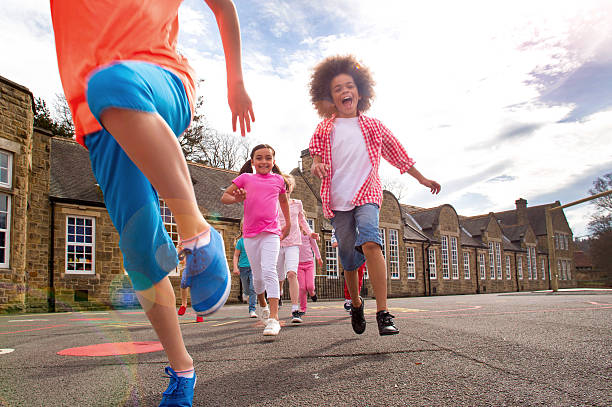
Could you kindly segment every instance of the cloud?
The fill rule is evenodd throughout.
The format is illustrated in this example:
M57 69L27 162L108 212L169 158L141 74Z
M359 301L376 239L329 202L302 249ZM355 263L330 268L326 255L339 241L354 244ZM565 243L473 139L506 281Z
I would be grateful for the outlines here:
M488 180L485 182L509 182L515 180L516 178L512 176L506 175L501 175L496 177L495 177Z

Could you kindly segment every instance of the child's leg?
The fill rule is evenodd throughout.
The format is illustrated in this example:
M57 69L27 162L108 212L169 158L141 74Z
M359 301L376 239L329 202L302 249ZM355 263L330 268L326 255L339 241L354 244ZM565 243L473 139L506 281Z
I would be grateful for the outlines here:
M299 263L297 275L299 287L299 297L300 311L305 312L307 308L307 294L306 273L306 269L309 263Z
M188 288L182 288L182 286L180 290L181 296L181 305L185 307L187 306Z
M346 300L351 300L352 297L351 296L348 289L347 283L348 275L345 270L344 292L345 301Z
M359 292L361 292L363 284L363 277L365 272L366 264L365 262L358 270L359 288Z
M298 308L299 285L297 276L297 272L299 261L299 246L291 246L289 247L285 247L285 268L287 271L287 277L289 284L289 288L291 301L293 310Z
M355 247L363 251L368 269L371 283L376 297L377 311L387 310L387 276L386 263L382 253L381 247L382 243L379 232L379 209L377 205L371 204L365 204L354 209L354 214L358 235L355 243ZM354 290L349 284L349 289L352 297L358 294L359 287L358 274L356 269L351 278L351 280L354 285Z
M185 347L175 310L175 298L174 291L168 277L165 277L159 282L155 284L149 289L135 292L165 351L172 369L178 372L193 369L193 362Z

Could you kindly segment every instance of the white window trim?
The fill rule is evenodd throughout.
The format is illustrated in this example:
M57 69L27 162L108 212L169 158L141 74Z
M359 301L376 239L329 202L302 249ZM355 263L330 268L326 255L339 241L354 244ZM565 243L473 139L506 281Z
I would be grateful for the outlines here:
M399 254L398 233L396 229L389 229L389 263L390 273L391 279L398 280L400 279Z
M332 241L328 238L325 242L325 267L327 278L332 279L338 279L338 252L337 247L335 248L332 247Z
M541 260L541 268L542 280L546 280L546 261L544 257L542 257Z
M494 246L493 242L488 242L489 265L490 277L491 280L494 280L496 277L495 267Z
M5 195L7 198L7 217L6 224L7 228L5 230L6 235L5 236L5 257L0 264L0 268L4 269L10 267L10 259L11 237L11 216L12 208L11 203L12 205L11 195L7 194L0 194L1 195Z
M383 256L385 260L387 259L386 252L386 236L385 229L381 228L379 228L379 235L381 239L381 244L382 248L381 248Z
M96 219L93 217L70 214L66 215L65 222L65 246L64 250L65 264L64 269L66 274L77 275L95 275L96 273L95 261L96 249ZM68 242L68 218L73 218L90 219L92 222L92 243L86 243ZM91 267L91 271L79 270L68 270L68 248L69 244L77 246L80 245L84 247L90 246L92 254ZM76 222L75 225L76 228Z
M159 198L160 211L160 215L162 218L162 222L174 244L177 248L180 241L178 237L178 227L175 220L174 216L170 209L162 198ZM166 222L164 217L161 216L162 212L166 207L170 213L170 217L173 222ZM175 268L168 273L168 276L180 276L180 268L178 264ZM172 234L176 234L177 238L177 241L172 240ZM170 232L168 232L168 225L170 228Z
M441 242L442 264L442 274L443 279L450 279L449 261L448 244L448 237L443 235L441 237Z
M428 252L429 272L430 276L428 277L431 279L437 279L437 275L436 256L436 252L434 248L428 248Z
M463 253L464 279L470 279L470 269L469 252L465 251Z
M406 248L407 270L407 278L412 280L416 279L415 257L415 251L413 247L408 247Z
M479 266L479 278L482 280L486 280L486 270L485 257L485 253L479 253L478 256L479 262L478 260Z
M497 279L501 280L503 279L502 260L502 256L501 243L499 242L495 242L495 251L496 259L497 275Z
M450 237L451 247L451 258L452 278L455 279L459 279L458 257L457 238L453 236Z
M526 260L527 262L526 267L527 265L527 270L528 280L532 280L532 276L531 257L531 251L529 246L526 247L527 251Z
M522 260L522 256L518 255L520 256L517 256L517 268L518 276L520 280L523 280L523 273Z
M510 255L506 255L506 278L507 280L511 280L511 260Z
M8 157L7 178L7 182L5 183L0 181L0 186L8 189L12 188L13 158L13 153L9 152L5 150L0 150L0 154L4 154Z

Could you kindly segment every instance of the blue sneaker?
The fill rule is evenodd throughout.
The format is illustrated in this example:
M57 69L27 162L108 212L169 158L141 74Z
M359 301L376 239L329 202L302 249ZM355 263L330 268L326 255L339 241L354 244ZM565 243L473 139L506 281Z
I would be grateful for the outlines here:
M161 407L192 407L194 393L194 389L197 379L195 372L193 378L179 377L171 367L166 367L165 371L170 381L168 388L164 391L161 403L158 405Z
M186 256L186 264L184 272L186 275L186 285L190 288L192 307L199 315L207 315L213 313L222 307L225 303L228 297L231 286L231 275L226 258L223 240L220 234L211 226L209 243L192 251L188 249L183 249L179 256Z

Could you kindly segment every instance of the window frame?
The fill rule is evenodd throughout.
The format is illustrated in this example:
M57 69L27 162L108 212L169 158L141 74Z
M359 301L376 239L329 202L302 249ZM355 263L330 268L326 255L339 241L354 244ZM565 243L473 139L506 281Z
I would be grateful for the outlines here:
M398 230L394 229L389 229L389 262L390 278L394 280L400 280L399 253Z
M523 280L524 276L523 276L522 257L522 255L518 255L517 258L517 270L518 276L520 280Z
M478 254L478 258L479 274L480 280L486 280L486 260L485 253L481 252L479 253Z
M452 279L459 279L458 254L458 246L457 248L458 243L457 239L454 235L450 237L451 249L451 261Z
M429 274L429 278L432 279L437 279L437 272L436 257L436 253L435 248L431 247L429 248L428 249L428 254ZM433 255L433 260L432 257L432 253Z
M499 242L495 242L495 256L497 272L497 279L501 280L503 279L502 260L502 256L501 243Z
M176 223L175 218L172 212L163 199L159 197L160 214L163 224L175 247L179 247L180 239L178 232L178 227ZM180 276L179 265L168 273L168 276L174 276L172 277Z
M406 246L406 256L407 274L407 278L412 280L416 279L416 270L415 251L413 247L408 246L407 248Z
M338 258L338 250L332 246L332 243L331 239L325 239L325 267L326 275L328 279L339 279Z
M470 279L471 276L470 269L469 252L467 251L463 251L463 261L464 275L464 279Z
M441 243L442 265L442 278L445 279L450 279L449 261L448 244L448 237L442 234L441 239Z
M6 188L8 189L12 189L13 167L13 153L6 150L0 150L0 155L6 155L7 159L7 165L6 169L7 173L7 181L3 182L1 178L1 174L3 167L0 166L0 187Z
M11 229L12 201L12 195L4 193L0 193L0 197L5 196L6 198L6 229L0 229L0 233L5 232L4 247L4 257L0 263L0 268L5 269L10 268L11 252Z
M67 214L65 220L65 236L64 261L65 259L64 270L65 274L78 275L95 275L96 273L95 261L96 247L96 217L72 214ZM86 221L91 220L91 243L83 242L69 242L69 228L70 226L69 219L74 217L74 225L75 231L71 234L77 236L76 229L79 226L77 220L80 219L84 221L83 228L87 227ZM91 270L78 270L76 265L82 263L88 264L87 262L75 261L77 260L69 261L69 254L76 254L77 246L83 247L83 251L86 252L85 248L89 247L91 251L91 259L90 264ZM69 246L74 246L75 248L73 253L69 253ZM69 264L73 264L75 265L74 269L69 269ZM88 236L87 234L83 233L83 236Z
M507 280L511 280L511 257L510 255L506 255L505 257L506 273L506 278Z
M494 280L496 279L494 250L494 246L493 242L488 242L489 265L490 276L490 280Z

